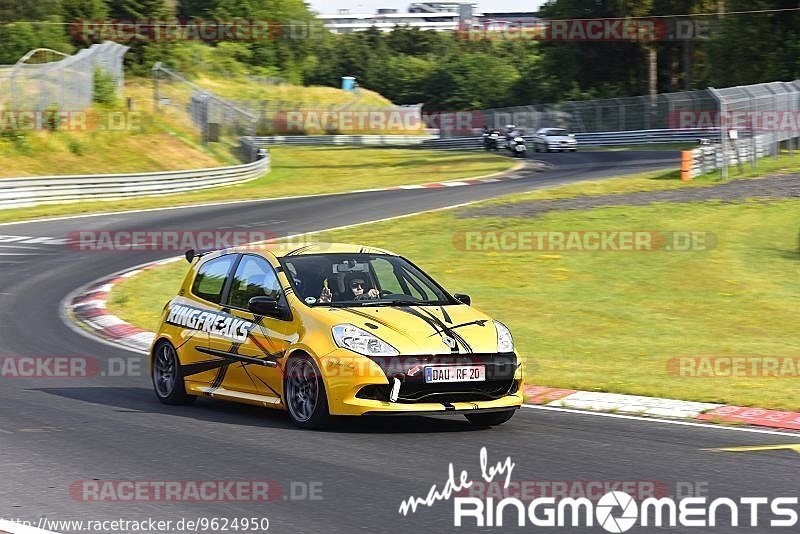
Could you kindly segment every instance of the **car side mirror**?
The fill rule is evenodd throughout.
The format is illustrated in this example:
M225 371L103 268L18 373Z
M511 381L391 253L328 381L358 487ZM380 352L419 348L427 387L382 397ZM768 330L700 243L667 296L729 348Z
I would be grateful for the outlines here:
M257 315L277 316L282 314L279 305L278 299L265 296L256 296L249 299L248 306L249 311Z
M463 303L463 304L470 305L471 303L471 299L469 295L461 293L455 293L453 296L459 301Z

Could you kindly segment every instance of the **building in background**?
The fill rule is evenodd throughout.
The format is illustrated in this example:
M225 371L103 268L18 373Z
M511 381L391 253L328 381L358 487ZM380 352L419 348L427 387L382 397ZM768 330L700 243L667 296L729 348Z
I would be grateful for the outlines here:
M373 13L352 13L346 9L341 9L335 14L322 14L317 17L323 21L326 28L333 33L350 33L375 28L381 31L387 32L398 26L417 28L421 30L450 31L475 27L489 29L486 25L491 25L491 29L506 29L511 25L536 21L535 13L499 13L483 14L476 11L476 4L470 2L448 1L434 1L411 3L406 13L393 8L382 8Z

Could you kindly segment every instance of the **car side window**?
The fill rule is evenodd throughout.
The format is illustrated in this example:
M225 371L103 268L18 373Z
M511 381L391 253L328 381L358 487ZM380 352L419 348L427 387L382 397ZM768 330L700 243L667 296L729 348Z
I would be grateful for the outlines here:
M220 303L222 291L228 274L236 257L235 255L227 255L216 259L210 260L200 266L198 273L192 285L192 293L197 296L205 300L215 303Z
M257 296L265 296L277 299L282 291L274 270L271 264L261 257L249 255L244 255L237 268L229 291L228 304L233 307L247 309L250 298Z

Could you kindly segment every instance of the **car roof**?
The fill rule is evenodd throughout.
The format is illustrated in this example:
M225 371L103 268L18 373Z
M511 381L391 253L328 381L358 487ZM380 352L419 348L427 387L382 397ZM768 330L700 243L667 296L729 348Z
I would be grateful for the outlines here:
M384 249L355 244L337 243L325 243L321 242L313 243L294 243L290 242L278 244L276 248L269 250L277 257L281 257L314 254L337 253L365 253L378 254L397 255Z
M240 252L244 253L269 254L279 258L289 256L334 253L360 253L383 254L396 256L396 254L388 250L356 244L294 241L296 242L289 242L263 243L251 246L237 247L227 249L223 251L218 251L221 253L233 253Z

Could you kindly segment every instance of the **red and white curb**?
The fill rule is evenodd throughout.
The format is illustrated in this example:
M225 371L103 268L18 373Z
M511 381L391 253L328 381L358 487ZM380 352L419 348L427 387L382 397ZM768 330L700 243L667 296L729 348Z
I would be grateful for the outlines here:
M184 259L179 256L145 264L120 272L81 288L66 298L64 305L67 318L72 320L85 330L102 339L122 346L135 352L147 354L154 338L155 333L134 326L108 312L106 305L111 291L115 284L150 269Z
M497 182L514 179L517 177L510 176L506 177L491 177L477 178L465 180L456 180L441 182L435 182L423 184L410 185L392 186L385 189L387 190L396 190L401 189L405 190L412 189L425 189L436 188L455 187Z
M800 430L800 413L794 412L735 406L661 398L599 392L581 391L530 385L526 385L524 389L526 400L529 404L603 412L619 413L663 418L690 419L707 422L743 424L776 428L787 430Z

